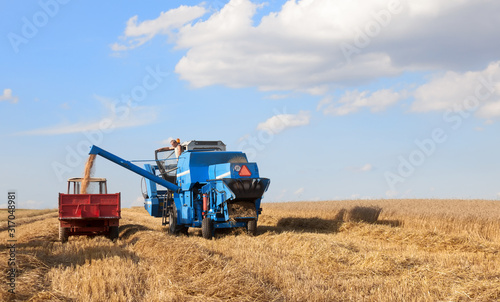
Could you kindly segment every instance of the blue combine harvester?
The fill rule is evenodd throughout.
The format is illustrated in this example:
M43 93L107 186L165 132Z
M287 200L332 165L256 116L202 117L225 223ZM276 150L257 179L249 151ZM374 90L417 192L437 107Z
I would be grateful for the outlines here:
M270 183L269 179L260 177L257 164L248 161L244 152L226 151L225 145L220 141L191 141L181 144L185 151L177 159L172 157L173 152L162 158L163 152L155 152L156 165L145 164L143 169L134 164L104 150L96 146L92 146L89 154L97 154L144 177L146 189L143 193L145 200L144 206L150 215L156 217L162 217L162 225L169 225L169 229L172 234L187 233L189 227L202 228L202 236L208 239L212 238L216 229L226 228L245 227L249 234L256 235L258 217L261 212L261 200Z

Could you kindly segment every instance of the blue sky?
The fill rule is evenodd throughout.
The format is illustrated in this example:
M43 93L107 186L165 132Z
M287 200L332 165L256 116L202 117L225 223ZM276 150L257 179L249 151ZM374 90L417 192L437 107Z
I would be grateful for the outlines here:
M467 198L500 199L498 151L500 147L500 52L499 27L500 2L487 0L435 1L362 0L230 1L93 1L42 0L38 1L0 1L0 168L0 191L17 190L21 208L57 208L57 192L65 192L67 178L82 176L89 146L94 144L129 160L152 159L155 151L173 137L183 140L223 140L230 150L241 150L258 163L261 175L272 180L264 201L320 200L380 198ZM141 205L140 177L99 157L94 176L108 178L110 191L122 193L123 206Z

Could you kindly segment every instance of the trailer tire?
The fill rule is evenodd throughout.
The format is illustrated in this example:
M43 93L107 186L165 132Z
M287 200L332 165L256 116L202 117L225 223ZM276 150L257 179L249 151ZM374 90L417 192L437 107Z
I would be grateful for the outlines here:
M252 236L255 236L257 233L257 220L251 220L247 222L247 233Z
M69 228L64 228L60 226L59 227L59 240L63 243L64 243L68 241L69 234Z
M213 224L210 218L206 217L202 219L202 237L206 239L212 239L213 235Z
M117 226L110 226L109 229L109 238L111 241L115 241L119 236L119 227Z

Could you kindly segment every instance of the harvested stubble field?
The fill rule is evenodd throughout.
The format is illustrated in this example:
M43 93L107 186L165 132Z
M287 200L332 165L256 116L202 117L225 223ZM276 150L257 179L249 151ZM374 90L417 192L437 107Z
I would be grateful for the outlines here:
M375 200L371 201L343 201L264 204L257 237L251 237L241 232L221 234L214 240L203 240L198 230L190 230L190 236L174 237L166 233L160 219L151 218L143 208L123 209L119 239L114 243L103 237L71 237L66 245L57 241L57 214L46 211L29 211L19 222L16 232L18 238L17 261L19 272L15 296L9 294L3 281L0 290L0 300L109 301L398 301L500 301L500 202L475 200ZM346 221L353 206L380 207L382 211L375 224ZM3 243L0 264L2 271L6 271L7 246ZM7 238L7 232L4 228L0 234L4 243Z

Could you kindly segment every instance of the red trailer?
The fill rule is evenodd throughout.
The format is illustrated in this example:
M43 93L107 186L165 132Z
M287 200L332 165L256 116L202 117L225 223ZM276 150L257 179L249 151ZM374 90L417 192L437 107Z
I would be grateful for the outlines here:
M60 222L59 231L59 238L61 242L66 242L69 236L76 235L107 235L111 240L118 239L118 232L119 220L121 217L120 193L112 194L107 194L106 178L89 178L90 185L97 186L98 194L79 194L82 180L82 178L70 178L68 181L68 189L67 194L59 193L59 218Z

